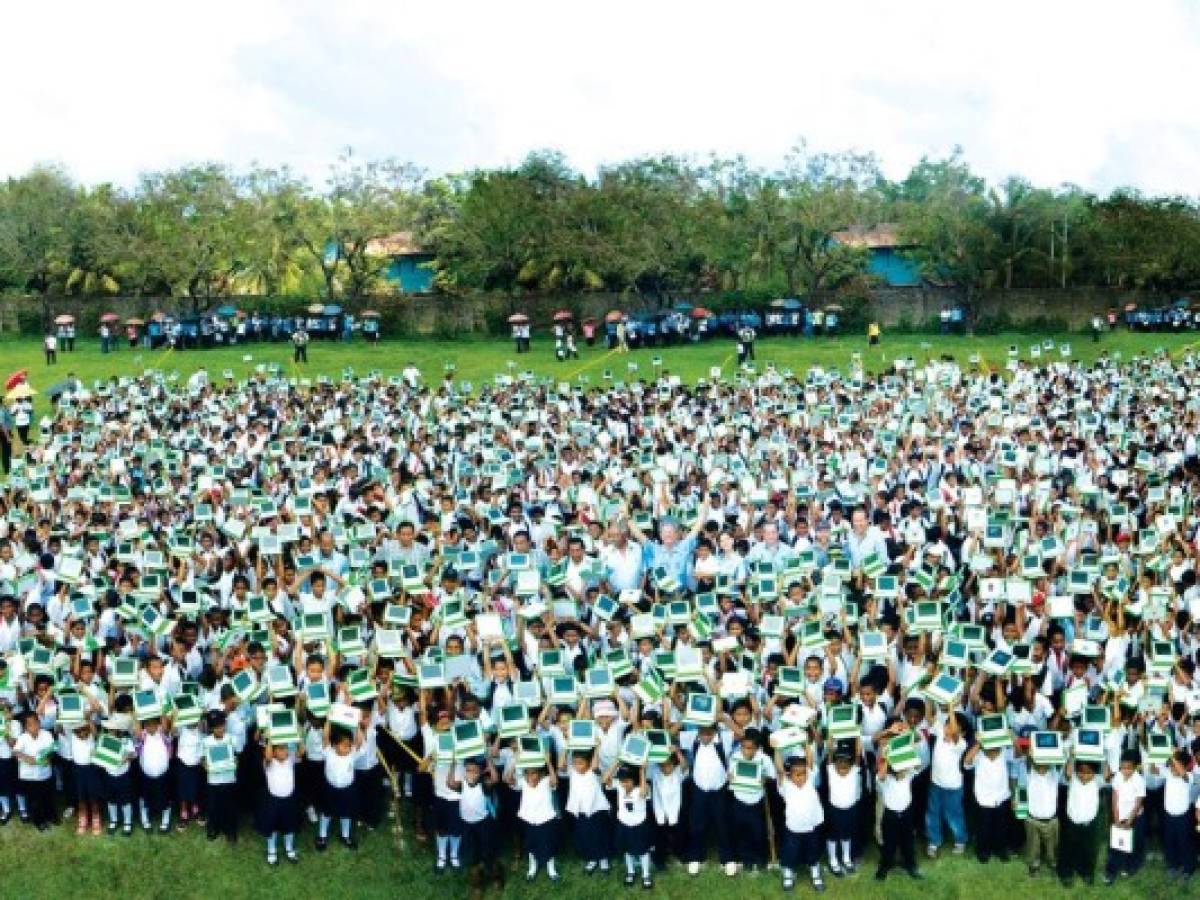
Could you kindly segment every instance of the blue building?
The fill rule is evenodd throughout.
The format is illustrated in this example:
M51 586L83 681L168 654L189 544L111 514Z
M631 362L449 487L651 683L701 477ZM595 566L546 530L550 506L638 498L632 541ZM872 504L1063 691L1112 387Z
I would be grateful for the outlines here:
M373 255L388 256L390 261L383 274L388 283L403 293L432 293L434 273L431 264L435 256L416 244L411 232L402 231L373 239L368 245L367 252Z
M915 245L901 240L899 226L894 223L881 223L869 228L855 227L834 233L832 237L835 242L848 246L865 248L869 254L866 273L880 279L886 286L903 287L917 286L923 281L917 264L903 255L904 250Z

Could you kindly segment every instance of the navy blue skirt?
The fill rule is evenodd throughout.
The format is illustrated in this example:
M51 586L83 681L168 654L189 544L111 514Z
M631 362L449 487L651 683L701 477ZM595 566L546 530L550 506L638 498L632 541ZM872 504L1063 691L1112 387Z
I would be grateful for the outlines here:
M653 844L653 839L649 816L642 823L634 826L625 825L618 822L615 831L615 852L639 856L649 852Z
M357 817L357 791L353 782L345 788L335 788L326 782L325 789L325 814L335 818L346 818L353 819Z
M293 834L299 830L301 819L299 804L295 794L285 798L274 795L264 789L257 810L255 823L258 831L262 836L267 837L274 833Z
M539 825L534 825L523 822L523 848L527 854L531 854L539 865L544 864L556 855L559 841L559 822L556 818Z
M103 774L97 766L90 764L73 764L77 805L101 802L103 792L102 779ZM0 783L0 796L6 793Z
M449 799L435 796L433 800L434 826L435 834L456 837L462 834L462 823L460 811L460 801L456 799Z
M133 776L131 770L119 775L113 775L104 771L103 780L103 798L107 803L122 805L132 803L134 799L134 791Z
M175 766L175 779L176 797L180 802L194 805L199 804L201 797L201 790L203 782L203 770L201 765L186 765L177 759Z
M496 841L493 832L496 820L489 815L477 823L462 822L461 829L462 833L461 856L464 866L479 865L489 866L495 861Z

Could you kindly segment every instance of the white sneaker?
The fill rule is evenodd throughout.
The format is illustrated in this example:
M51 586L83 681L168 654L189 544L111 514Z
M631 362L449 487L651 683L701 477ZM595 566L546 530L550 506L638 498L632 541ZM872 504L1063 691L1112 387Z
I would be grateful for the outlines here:
M700 873L701 866L698 861L688 862L687 870L689 875L695 876Z
M725 863L724 870L726 875L730 877L736 876L739 868L738 863L734 862Z

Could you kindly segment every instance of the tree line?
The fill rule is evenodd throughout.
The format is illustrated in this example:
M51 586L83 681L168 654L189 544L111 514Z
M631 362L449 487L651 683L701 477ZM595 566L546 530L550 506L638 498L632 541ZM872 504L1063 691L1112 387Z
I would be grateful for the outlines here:
M957 285L968 301L996 288L1092 286L1182 293L1200 284L1200 206L1186 196L1149 196L1124 187L1102 197L1073 185L1041 188L1015 175L993 185L972 171L960 152L921 160L902 180L887 179L871 154L813 152L801 143L773 170L752 166L743 158L646 157L604 166L589 178L555 151L534 152L518 165L434 177L409 162L362 160L347 150L319 186L285 168L253 166L243 172L215 163L144 174L132 187L77 184L63 169L42 165L0 184L0 290L43 297L125 295L188 297L198 306L218 296L366 297L385 290L386 257L372 251L370 239L404 230L433 255L434 287L448 295L479 291L503 293L609 291L660 299L705 290L764 296L812 294L863 283L867 251L835 240L839 230L893 222L908 255L930 281Z

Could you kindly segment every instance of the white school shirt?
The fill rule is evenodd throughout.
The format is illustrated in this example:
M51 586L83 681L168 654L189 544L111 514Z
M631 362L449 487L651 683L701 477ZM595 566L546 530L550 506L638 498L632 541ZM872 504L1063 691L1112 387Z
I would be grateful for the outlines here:
M1058 802L1058 791L1060 780L1058 771L1051 767L1044 776L1033 769L1029 772L1026 786L1028 794L1028 808L1029 816L1035 819L1044 820L1056 817Z
M460 790L459 810L462 821L468 824L474 824L480 822L489 817L490 813L487 795L481 780L472 785L463 780Z
M692 768L692 777L696 788L706 791L720 790L724 788L727 780L726 770L718 754L714 741L707 744L697 741L694 750L694 760Z
M531 787L522 775L516 783L516 789L520 794L518 817L521 821L534 826L541 825L554 819L556 815L553 803L552 789L548 778L542 778L535 787Z
M823 808L816 789L815 780L810 773L802 786L798 786L788 777L780 781L779 788L785 807L785 825L788 831L794 833L809 833L824 822Z
M387 727L392 732L402 741L409 742L415 738L419 731L419 724L417 718L415 705L409 704L402 708L397 706L394 702L389 701L387 708Z
M641 825L646 821L648 801L646 796L642 792L639 785L626 792L622 785L618 784L616 788L617 794L617 819L620 824L629 827L635 827Z
M961 735L952 743L942 737L943 732L940 728L931 755L931 778L934 785L945 790L955 791L963 787L962 759L967 749L967 744Z
M1069 782L1067 795L1066 812L1071 822L1077 825L1086 825L1091 823L1099 813L1100 805L1100 790L1104 782L1098 775L1093 777L1091 781L1086 784L1073 775Z
M71 746L71 757L76 766L85 766L90 764L95 745L95 737L90 734L86 737L81 737L73 730L68 736Z
M1124 820L1132 816L1138 799L1143 799L1146 795L1145 782L1141 774L1135 771L1129 778L1125 778L1120 772L1113 775L1112 782L1112 789L1117 799L1117 815L1119 819Z
M649 776L655 821L660 825L676 825L679 821L682 803L683 789L683 773L678 764L670 774L665 774L656 763L651 767Z
M910 774L900 775L889 773L879 780L879 787L886 809L897 813L902 812L909 808L912 800L911 783Z
M180 726L176 733L177 738L176 747L177 757L182 764L189 766L199 765L202 759L203 736L197 726Z
M349 788L354 782L355 765L357 754L354 750L344 756L332 749L324 757L324 772L326 780L330 787L337 789Z
M975 770L974 791L975 799L980 806L989 809L998 807L1009 799L1011 795L1007 755L1004 751L1000 752L994 760L987 757L982 749L976 755L971 766Z
M170 763L170 756L164 736L161 731L155 734L144 733L143 737L142 752L140 758L140 766L143 773L150 778L156 778L163 775L168 771Z
M600 734L598 752L598 764L601 771L606 771L617 761L628 725L625 720L617 718L606 731L596 726Z
M856 765L852 766L844 777L839 774L835 765L831 763L826 766L830 804L834 807L843 810L851 809L859 800L861 796L861 774L860 767Z
M28 733L22 733L17 739L13 748L15 752L35 758L53 748L55 742L51 732L41 730L35 738ZM20 780L35 781L44 781L52 777L53 772L51 764L47 761L44 765L32 764L22 760L18 760L18 776Z
M293 796L295 788L295 758L289 754L288 758L281 762L275 759L269 760L265 767L266 784L269 792L272 796L283 799Z
M1164 810L1168 815L1175 816L1185 815L1190 808L1191 782L1187 777L1181 778L1169 771L1166 776L1163 799Z
M581 774L572 768L568 776L569 782L568 797L565 808L566 812L578 816L589 816L593 813L610 810L610 805L603 791L599 777L595 772L590 770Z

